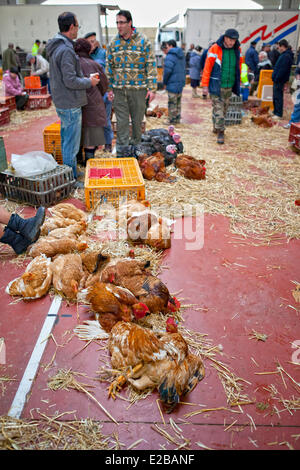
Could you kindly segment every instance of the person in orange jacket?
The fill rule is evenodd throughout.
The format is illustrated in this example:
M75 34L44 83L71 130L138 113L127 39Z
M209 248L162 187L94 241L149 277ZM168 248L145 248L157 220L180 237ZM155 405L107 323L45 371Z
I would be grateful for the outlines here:
M211 97L213 109L212 110L213 132L218 134L217 141L220 144L224 144L225 118L230 98L232 94L240 95L240 44L238 40L240 34L234 29L227 29L223 35L212 45L208 51L202 76L202 84L204 94L209 91Z

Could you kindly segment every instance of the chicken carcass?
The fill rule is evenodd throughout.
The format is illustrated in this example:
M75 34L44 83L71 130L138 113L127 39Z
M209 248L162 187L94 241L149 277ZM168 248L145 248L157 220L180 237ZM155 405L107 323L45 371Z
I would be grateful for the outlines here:
M26 300L39 298L47 294L52 282L52 266L51 259L46 257L45 255L40 255L33 259L28 265L23 275L9 283L6 289L7 293L12 296L21 296Z
M84 276L84 272L82 266L82 262L80 254L73 253L70 253L57 256L52 263L53 277L53 281L52 279L53 286L60 295L62 295L69 300L74 301L76 300L80 284Z
M179 173L183 176L189 179L197 179L195 180L205 179L206 168L205 167L205 160L198 160L193 157L183 154L182 155L178 155L176 159L175 166L179 169Z
M110 331L113 326L119 321L122 320L126 322L130 322L135 318L137 319L142 318L149 312L148 307L137 300L137 299L128 289L108 283L98 282L81 291L79 297L80 301L89 303L92 309L97 315L100 324L105 331Z
M127 381L135 388L140 391L150 387L156 387L159 392L161 401L166 405L167 412L171 412L179 402L181 397L193 390L200 380L204 378L205 372L201 357L189 353L188 346L184 338L178 332L157 334L150 330L133 323L118 322L112 329L109 339L108 348L111 355L111 364L114 369L122 369L126 371L109 386L109 396L115 397L115 392L121 388Z
M52 258L58 254L65 254L69 253L73 251L84 251L87 247L87 243L83 242L70 238L65 238L57 239L49 237L40 237L37 242L32 245L28 248L28 255L33 258L42 254L44 254L48 257Z

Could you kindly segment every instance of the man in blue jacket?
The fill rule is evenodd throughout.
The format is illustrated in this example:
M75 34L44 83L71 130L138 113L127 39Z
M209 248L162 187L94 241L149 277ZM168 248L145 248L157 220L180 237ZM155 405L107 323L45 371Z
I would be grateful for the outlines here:
M168 111L170 124L180 123L181 115L181 103L182 91L185 85L186 76L185 65L185 58L184 53L181 48L177 47L175 39L167 42L167 55L165 59L164 66L163 83L168 92Z
M256 50L256 41L252 41L250 45L250 48L246 51L245 58L245 62L248 67L248 74L252 75L253 79L251 81L250 95L252 95L255 90L254 77L256 76L257 72L257 66L259 62L258 52Z
M272 76L273 84L273 101L274 109L273 113L275 118L281 119L283 115L283 99L284 87L285 83L289 81L290 73L293 62L292 55L288 49L288 44L287 40L283 39L279 41L278 48L280 55L276 62Z
M49 40L46 47L49 58L50 72L50 81L52 98L55 105L57 114L61 122L61 144L63 159L63 163L73 168L74 179L77 179L77 162L76 158L80 145L82 117L81 111L81 107L87 104L86 89L96 86L99 82L99 78L92 76L86 79L83 75L80 64L79 59L74 50L73 40L77 38L79 26L76 15L70 12L65 12L58 16L59 33L53 39ZM82 182L77 182L76 187L83 187Z

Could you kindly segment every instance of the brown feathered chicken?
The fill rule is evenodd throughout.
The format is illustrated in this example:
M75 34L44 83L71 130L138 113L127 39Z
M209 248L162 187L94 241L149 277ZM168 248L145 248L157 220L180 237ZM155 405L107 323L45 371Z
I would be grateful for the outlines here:
M205 160L198 160L193 157L183 154L177 156L175 166L179 169L179 173L183 176L189 179L194 179L198 180L205 179L206 168L205 167Z
M142 212L146 210L146 208L150 209L150 203L148 200L144 200L140 201L133 199L135 200L130 200L125 203L119 205L119 207L117 213L117 220L124 218L128 219L133 215L131 214L138 212Z
M161 400L166 406L167 412L171 412L179 402L181 397L192 391L205 374L203 363L199 356L189 353L188 346L185 340L176 328L171 329L172 333L165 332L157 333L133 323L118 322L112 329L109 337L108 348L111 355L111 364L114 369L123 369L125 373L118 377L109 387L109 396L115 397L115 393L127 382L140 391L152 387L157 387Z
M80 292L79 300L90 304L92 309L97 315L100 324L105 331L110 331L113 326L119 321L122 320L128 322L132 321L135 318L143 318L149 311L145 305L138 301L136 297L127 289L109 283L97 282Z
M254 116L251 117L252 122L253 122L257 125L264 128L269 128L273 126L274 124L271 117L267 114L264 115Z
M7 293L12 296L20 296L27 300L39 298L47 294L52 282L52 266L51 259L46 257L45 255L40 255L32 260L28 265L23 275L9 283L6 289Z
M73 251L84 251L87 247L87 243L83 242L70 238L55 239L49 236L47 237L40 237L37 242L30 246L28 250L28 255L33 258L42 254L44 254L48 257L52 258L58 254L65 254L69 253Z
M139 243L143 242L147 238L147 234L152 225L158 223L158 216L154 213L148 210L138 213L134 213L127 221L127 233L128 237L132 242Z
M46 236L50 234L53 230L62 228L66 228L70 226L76 225L77 228L78 226L75 220L71 218L65 218L58 216L54 216L56 217L46 217L45 221L42 226L41 229L41 234L42 236ZM82 220L84 221L79 222L81 229L81 231L77 233L79 235L86 231L87 225L86 221Z
M159 152L157 152L152 155L148 156L149 155L142 155L138 157L139 164L143 177L148 180L156 180L160 182L164 181L165 182L173 182L174 178L169 175L166 170L165 164L164 162L165 158L163 154Z
M61 203L48 209L52 217L47 216L44 223L41 228L41 235L47 235L55 229L61 228L65 228L75 224L77 225L76 234L78 235L82 233L86 230L87 226L87 215L81 210L77 208L72 204L66 203ZM79 224L81 228L81 231L78 225Z
M75 220L77 222L86 221L87 219L87 214L83 211L72 204L68 203L60 203L56 205L49 209L49 211L54 217L56 216Z
M70 238L77 239L78 236L82 235L82 233L86 230L87 226L86 221L82 221L77 223L71 224L66 227L52 229L50 234L49 234L51 238L61 239L62 238Z
M152 224L147 233L146 238L142 241L150 246L151 246L157 250L165 250L171 247L171 231L169 226L165 220L160 217L156 223Z
M166 313L180 309L180 305L178 301L175 297L172 298L166 285L158 278L147 271L149 263L144 263L130 258L124 259L112 259L105 265L100 267L99 274L102 282L110 282L116 285L121 286L129 290L139 301L146 305L151 313Z
M84 276L84 272L82 266L82 262L80 254L74 253L68 253L70 254L58 255L52 263L53 279L52 278L53 287L68 300L75 301L77 298L78 291L82 280Z

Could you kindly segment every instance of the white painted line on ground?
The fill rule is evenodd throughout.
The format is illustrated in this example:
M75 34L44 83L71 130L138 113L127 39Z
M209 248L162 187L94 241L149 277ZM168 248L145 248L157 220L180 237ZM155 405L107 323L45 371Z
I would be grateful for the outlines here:
M58 312L60 308L62 300L61 296L55 296L53 300L37 341L35 345L29 361L26 368L13 401L7 416L16 418L20 418L22 412L25 405L28 394L30 391L35 377L44 351L46 346L54 324L56 320Z

